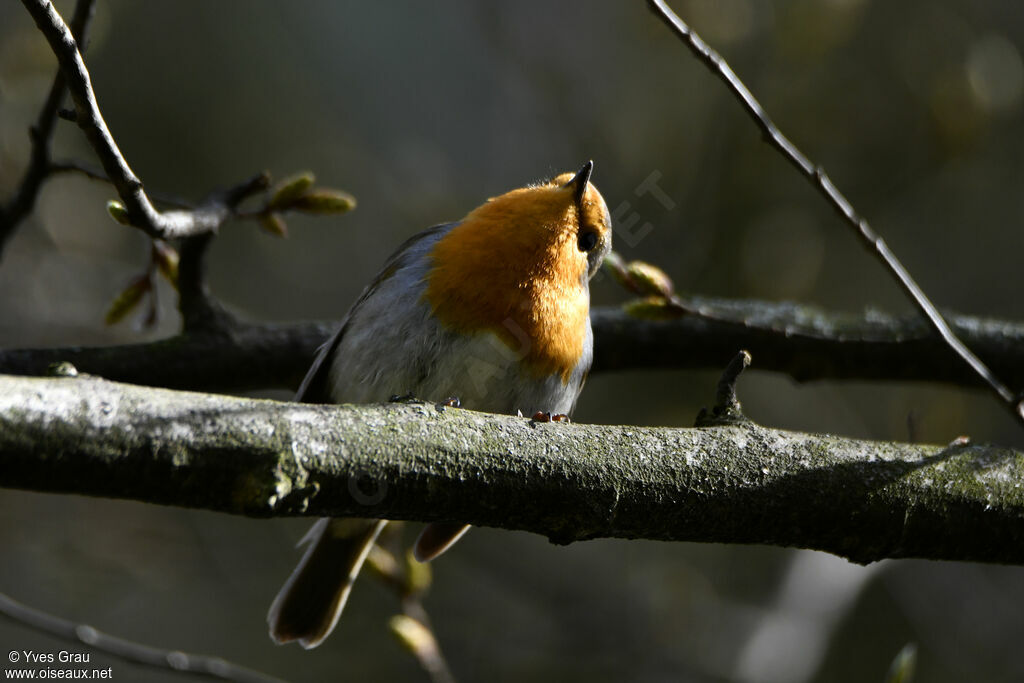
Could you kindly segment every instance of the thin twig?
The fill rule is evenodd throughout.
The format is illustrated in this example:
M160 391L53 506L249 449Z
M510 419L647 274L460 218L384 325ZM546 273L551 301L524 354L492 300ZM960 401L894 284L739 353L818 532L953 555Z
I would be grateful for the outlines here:
M0 208L0 257L5 245L20 223L32 210L41 187L51 170L50 166L51 142L65 90L65 79L62 71L59 67L46 100L34 125L29 129L32 144L30 160L19 184L17 192L8 204ZM79 0L75 7L71 23L71 32L82 46L86 45L88 28L94 12L95 0Z
M141 181L134 173L120 151L103 118L92 87L90 76L73 35L49 0L23 0L24 5L49 43L58 60L76 109L76 122L83 131L97 155L107 176L114 185L127 211L130 223L155 238L171 240L215 231L231 214L230 207L217 203L208 203L191 210L158 211L147 196Z
M695 421L695 427L705 427L749 424L749 419L744 415L737 395L736 384L740 375L751 364L752 358L750 352L742 350L735 355L721 375L715 394L715 403L710 409L706 408L701 409Z
M736 355L724 371L717 386L715 408L721 411L740 411L741 407L737 397L736 384L741 373L751 364L752 358L749 352L741 349Z
M821 167L813 163L789 140L778 129L757 100L722 58L712 49L684 22L668 6L664 0L648 0L649 6L711 71L721 78L762 131L767 142L781 153L814 186L820 191L829 203L851 227L857 231L866 246L877 255L944 341L989 387L1020 421L1024 425L1024 395L1016 394L996 377L988 367L960 340L884 241L854 209L852 205L839 191Z
M111 181L102 170L81 162L72 160L50 162L48 173L52 175L77 173L89 179L110 184ZM157 203L182 209L190 210L195 208L195 203L176 196L151 191L147 193L153 201Z
M21 624L66 640L80 642L94 650L112 655L122 660L154 668L242 683L284 683L281 679L233 664L221 658L161 649L138 643L105 633L85 624L77 624L15 601L5 594L0 593L0 613Z
M398 560L398 556L378 543L371 550L367 565L372 574L394 591L401 605L401 614L391 618L391 628L393 633L414 657L433 683L454 683L455 679L441 649L422 599L431 582L429 565L416 565L414 569L411 564L414 560L408 559L403 563ZM422 573L426 576L415 577L412 572Z
M49 164L48 172L51 174L58 174L77 173L89 179L105 183L110 183L111 181L102 170L81 162L73 161L56 161Z

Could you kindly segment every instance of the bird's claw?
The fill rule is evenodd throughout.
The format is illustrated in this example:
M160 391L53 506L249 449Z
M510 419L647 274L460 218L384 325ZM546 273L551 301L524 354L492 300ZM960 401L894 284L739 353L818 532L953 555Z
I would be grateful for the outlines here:
M537 411L531 418L531 422L536 423L559 422L568 423L571 421L568 415L559 413L557 414L553 414L549 412L541 411Z
M456 396L451 396L435 404L435 407L438 412L442 412L449 407L454 408L461 408L461 400Z

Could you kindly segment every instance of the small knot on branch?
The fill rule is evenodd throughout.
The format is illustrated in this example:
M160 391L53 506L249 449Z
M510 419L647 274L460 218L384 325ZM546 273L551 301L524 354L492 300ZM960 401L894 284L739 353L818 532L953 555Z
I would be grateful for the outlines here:
M731 425L749 423L750 421L742 412L741 405L737 397L735 385L741 373L751 364L752 358L750 353L742 349L730 362L723 372L716 389L715 405L710 410L702 408L695 422L696 427Z

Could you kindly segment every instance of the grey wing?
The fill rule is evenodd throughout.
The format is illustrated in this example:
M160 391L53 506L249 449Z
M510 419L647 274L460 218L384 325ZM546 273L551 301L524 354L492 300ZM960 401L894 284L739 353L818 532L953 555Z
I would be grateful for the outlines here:
M325 343L320 346L314 361L296 392L295 401L309 403L332 403L327 387L330 368L330 360L342 339L355 311L373 294L382 282L386 281L402 264L403 259L411 247L420 241L445 231L452 227L455 223L447 223L433 226L414 235L401 244L388 258L379 272L361 294L342 319L337 330Z

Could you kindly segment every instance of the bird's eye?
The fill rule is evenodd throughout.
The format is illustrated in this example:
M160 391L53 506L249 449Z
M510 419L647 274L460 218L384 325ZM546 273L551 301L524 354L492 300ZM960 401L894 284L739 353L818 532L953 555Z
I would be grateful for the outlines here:
M591 251L598 243L598 234L590 229L579 234L578 241L578 247L580 251L587 252Z

